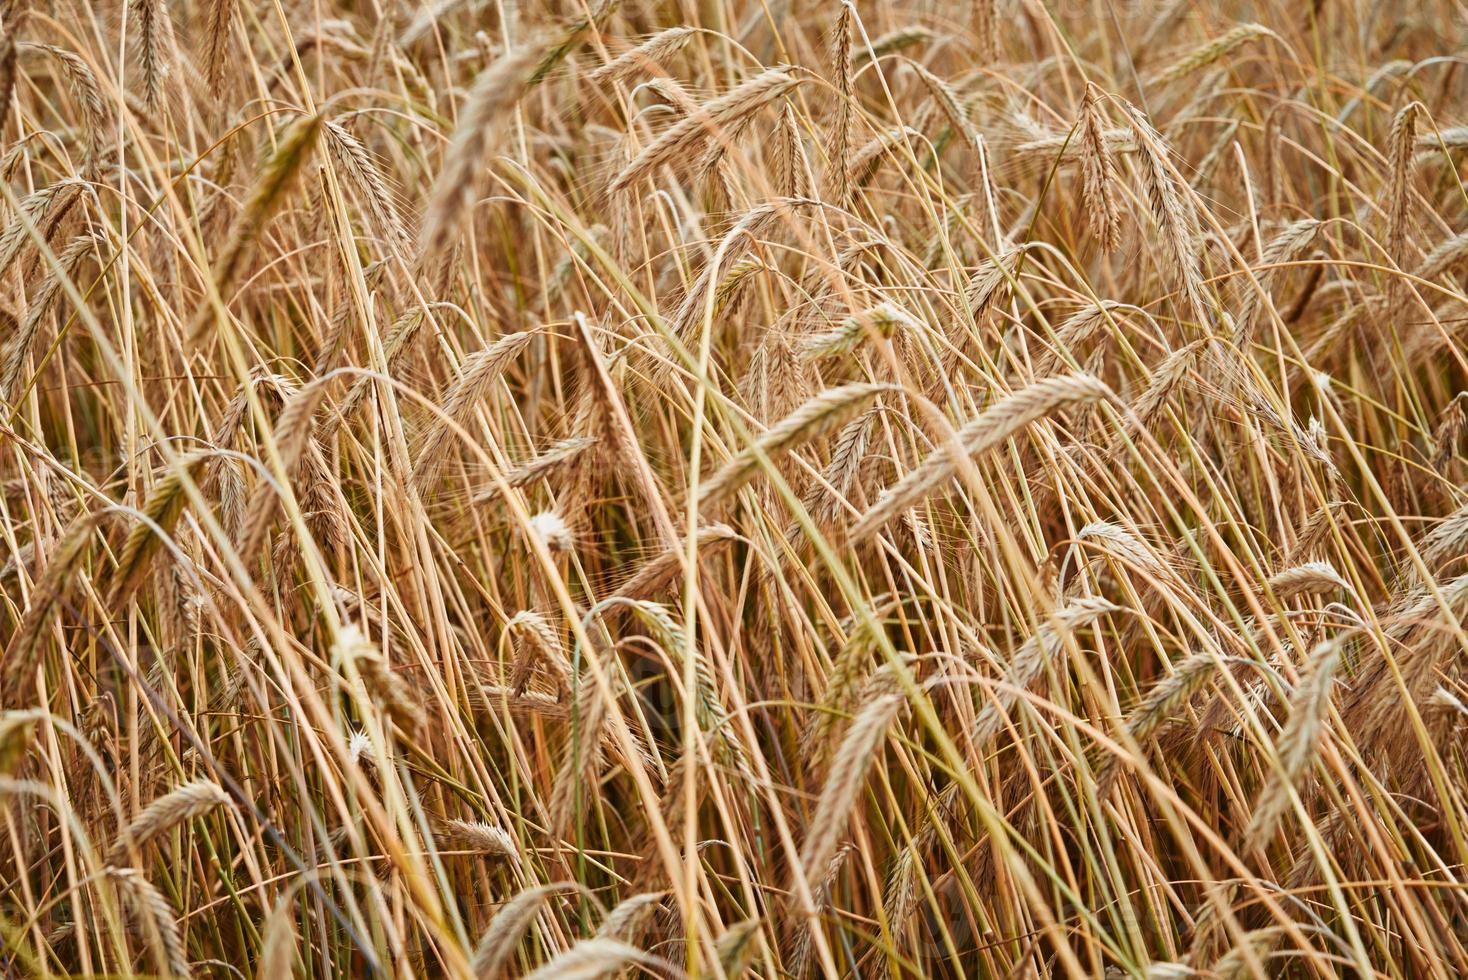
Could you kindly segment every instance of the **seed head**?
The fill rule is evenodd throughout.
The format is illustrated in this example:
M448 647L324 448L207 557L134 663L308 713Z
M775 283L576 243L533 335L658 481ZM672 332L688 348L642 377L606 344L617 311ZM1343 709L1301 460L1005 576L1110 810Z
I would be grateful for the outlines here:
M554 511L543 511L530 518L529 532L544 543L548 550L555 552L569 551L573 545L573 534L562 517Z
M356 765L360 765L364 757L369 764L374 759L370 740L365 730L355 730L350 733L348 741L348 752L350 761Z

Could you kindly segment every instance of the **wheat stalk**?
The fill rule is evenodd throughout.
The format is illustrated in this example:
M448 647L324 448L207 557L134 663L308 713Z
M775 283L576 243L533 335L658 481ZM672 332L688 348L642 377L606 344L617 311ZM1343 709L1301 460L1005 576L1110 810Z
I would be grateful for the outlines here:
M1268 287L1278 270L1276 266L1294 261L1312 245L1323 223L1311 217L1290 223L1265 248L1260 261L1263 270L1258 277L1258 286L1247 285L1235 321L1235 330L1238 337L1246 339L1252 335L1252 326L1261 302L1261 293L1267 295Z
M434 829L435 842L438 847L448 850L464 850L506 859L512 863L518 863L519 855L515 841L503 828L480 821L466 821L454 819L446 819L437 824Z
M95 164L101 151L102 139L109 130L110 113L95 74L86 61L73 52L55 45L31 42L20 42L17 46L21 51L31 50L43 52L56 61L69 88L80 104L84 113L84 131L87 138L86 155L88 167Z
M774 170L773 185L778 195L788 198L808 198L814 195L808 162L804 152L803 143L793 109L787 103L782 109L776 132L772 153Z
M855 845L849 843L838 848L829 861L814 891L814 908L818 915L830 905L831 893L836 879L851 853L856 850ZM794 940L792 949L790 974L797 979L807 977L812 967L812 939L809 927L796 926L794 930Z
M6 119L10 115L15 93L16 82L18 75L18 52L15 25L7 25L4 35L0 39L0 120Z
M844 512L844 505L852 495L868 451L872 428L882 409L873 408L845 425L835 438L831 455L821 475L803 502L806 508L818 525L829 527L835 525Z
M631 599L644 599L665 587L681 569L686 549L681 544L668 549L645 562L616 591L617 595ZM711 524L699 528L695 536L695 547L702 556L722 545L738 540L739 534L726 524Z
M333 644L332 657L334 662L351 664L359 675L368 694L398 726L410 733L421 732L427 723L427 714L410 687L392 667L380 648L369 640L359 627L349 623L341 627Z
M555 781L549 807L555 837L563 836L571 821L586 806L589 793L601 769L603 758L603 734L609 709L596 684L586 677L579 677L575 685L575 705L572 711L572 726L564 750L564 757Z
M112 574L110 600L113 604L125 602L141 584L155 555L181 516L187 504L186 481L193 481L207 456L203 452L192 454L179 461L154 487L144 503L139 521L133 526L123 543Z
M811 360L851 353L867 337L887 337L900 328L918 332L923 328L915 319L891 303L882 303L849 316L829 331L803 338L800 347L800 358Z
M564 652L560 638L545 617L533 611L523 610L507 621L504 630L506 635L516 641L518 649L511 673L510 688L517 695L525 692L536 664L544 664L555 676L558 685L563 692L570 691L571 669Z
M5 274L18 259L24 250L35 241L34 235L38 233L42 241L49 239L51 231L77 202L87 185L83 179L71 177L60 180L27 197L20 203L20 212L0 236L0 274Z
M1148 738L1179 708L1211 679L1222 663L1219 653L1209 648L1192 654L1177 664L1171 673L1152 688L1127 718L1125 727L1131 738L1139 742Z

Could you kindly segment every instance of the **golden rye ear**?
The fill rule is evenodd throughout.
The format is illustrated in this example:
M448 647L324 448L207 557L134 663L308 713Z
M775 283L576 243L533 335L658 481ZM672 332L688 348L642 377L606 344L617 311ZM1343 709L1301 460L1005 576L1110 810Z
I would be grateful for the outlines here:
M153 800L134 819L121 829L112 851L112 863L120 866L130 852L138 852L146 843L183 822L204 815L230 803L230 797L216 784L207 780L196 780L177 787Z
M479 172L503 144L509 130L509 115L529 87L533 71L547 49L542 42L530 42L508 51L477 75L458 117L452 140L444 154L442 168L433 185L419 234L419 264L424 265L444 252L452 243L463 223L472 212Z
M164 545L164 538L170 536L188 503L185 480L195 482L209 453L199 452L183 458L160 479L147 496L141 511L122 543L111 578L108 603L115 605L127 603L151 569L152 559Z
M1031 424L1064 407L1116 401L1116 396L1105 383L1087 375L1075 374L1040 380L1002 399L964 424L956 433L954 447L939 447L900 480L882 492L875 504L848 531L850 540L857 543L870 536L891 520L920 502L953 477L958 470L960 458L976 456L998 446Z
M322 127L322 118L316 114L308 114L296 119L287 125L275 148L257 175L238 217L232 224L232 232L210 270L208 287L211 298L200 304L189 327L188 340L191 346L201 345L211 322L224 315L234 289L245 270L246 260L272 215L283 205L296 178L310 157Z
M854 410L882 393L898 390L891 384L853 383L822 392L809 400L758 436L749 447L731 459L700 486L699 495L706 503L713 504L732 493L766 467L798 445L835 428Z

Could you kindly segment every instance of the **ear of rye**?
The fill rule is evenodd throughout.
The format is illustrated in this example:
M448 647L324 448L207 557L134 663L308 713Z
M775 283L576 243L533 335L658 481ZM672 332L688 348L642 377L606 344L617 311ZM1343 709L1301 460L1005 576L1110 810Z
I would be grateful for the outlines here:
M773 461L796 446L840 425L849 413L880 393L895 390L892 384L857 382L822 392L802 405L758 437L750 448L737 455L705 482L700 489L700 497L709 503L713 503L735 491L758 472L764 459Z
M1114 400L1115 396L1103 382L1087 375L1076 374L1042 380L1001 400L963 426L958 432L956 446L939 448L888 490L851 528L849 536L852 541L863 540L905 511L916 505L953 477L958 468L954 453L972 457L997 446L1030 424L1065 406Z

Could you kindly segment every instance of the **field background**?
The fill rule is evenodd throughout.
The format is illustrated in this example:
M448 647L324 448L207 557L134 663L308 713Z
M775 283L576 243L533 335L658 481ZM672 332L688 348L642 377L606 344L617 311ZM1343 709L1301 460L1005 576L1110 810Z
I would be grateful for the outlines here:
M1467 10L1460 2L1032 0L0 0L0 969L12 976L599 978L1445 977L1467 974L1468 384Z

